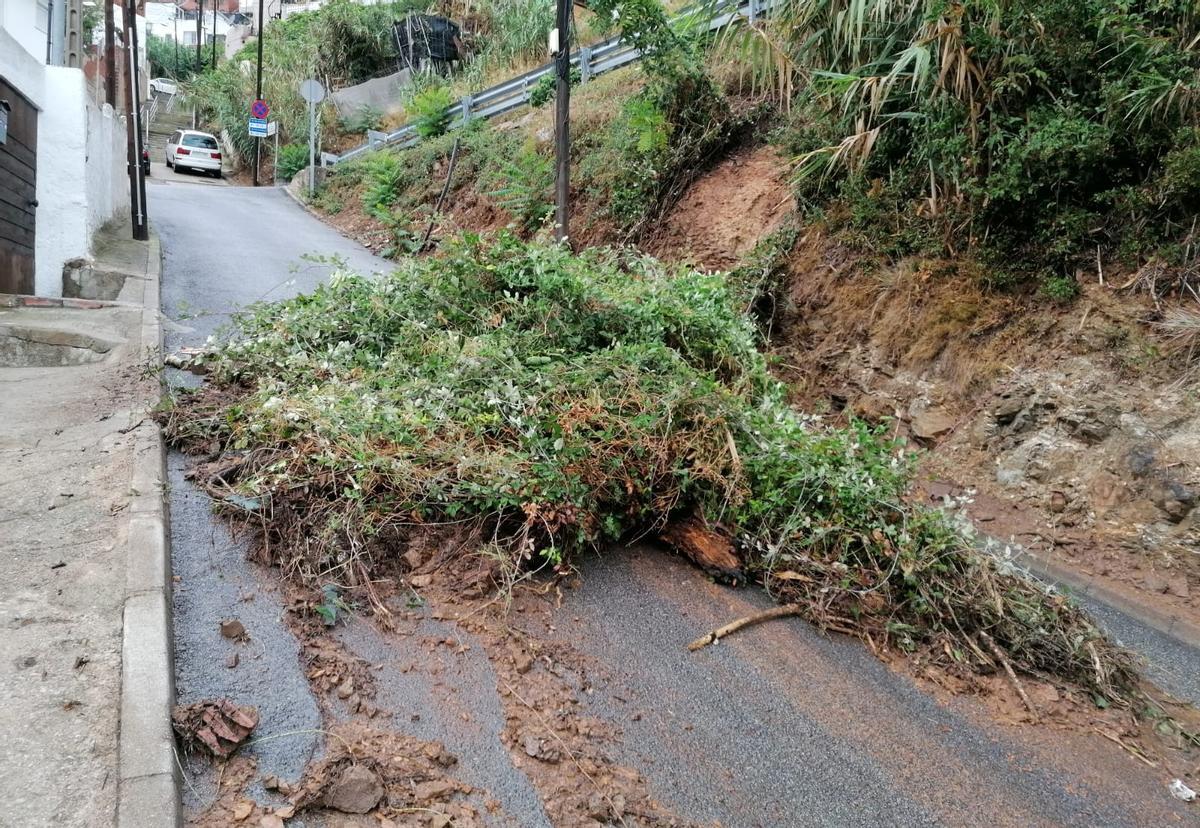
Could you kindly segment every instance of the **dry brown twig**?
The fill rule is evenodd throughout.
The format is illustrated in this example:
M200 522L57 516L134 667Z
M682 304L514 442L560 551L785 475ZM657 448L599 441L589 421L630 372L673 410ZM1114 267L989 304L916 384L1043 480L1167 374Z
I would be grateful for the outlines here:
M990 636L985 631L980 631L979 635L984 640L994 657L998 660L1016 691L1032 716L1035 724L1040 723L1040 715L1018 678L1008 659Z
M688 647L688 651L696 651L716 642L725 637L745 627L774 619L798 615L802 614L802 606L797 603L789 603L748 616L740 618L714 630L690 643Z

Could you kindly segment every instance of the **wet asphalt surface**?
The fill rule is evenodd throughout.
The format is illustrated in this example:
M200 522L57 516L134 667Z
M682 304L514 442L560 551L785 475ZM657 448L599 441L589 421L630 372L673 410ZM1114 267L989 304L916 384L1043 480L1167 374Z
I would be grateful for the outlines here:
M282 603L272 574L246 560L246 548L212 515L209 498L184 479L187 459L173 450L168 457L173 573L175 577L174 617L177 702L184 704L203 699L224 697L260 708L260 723L246 752L257 759L260 775L275 775L292 782L322 746L320 713L298 659L299 645L281 621ZM336 255L363 272L389 269L389 265L311 217L278 189L203 186L189 183L168 184L152 179L147 188L148 209L164 248L163 301L166 352L202 344L226 322L232 312L257 300L281 298L311 289L329 277L330 266L302 260L304 254ZM192 761L185 765L184 802L191 808L210 800L216 789L209 763ZM236 643L220 636L220 621L239 618L251 636L247 643ZM195 376L172 371L168 382L195 385ZM237 667L227 667L227 659L237 653Z
M995 724L966 701L938 701L886 667L858 642L826 637L796 619L760 625L695 654L685 644L718 625L771 605L764 593L715 586L684 562L652 549L623 550L581 562L582 587L568 593L544 635L571 644L595 664L595 692L585 696L585 711L615 723L622 733L613 758L644 773L655 796L686 819L729 826L834 825L1189 825L1196 811L1168 797L1163 777L1116 750L1096 752L1096 739ZM263 719L248 750L259 760L259 773L295 780L307 760L322 750L320 714L297 657L298 644L281 622L282 602L273 573L245 560L245 549L211 513L207 498L183 479L184 457L169 457L175 602L176 683L180 703L221 695L259 706ZM328 276L329 268L300 261L306 252L339 255L359 270L389 269L387 264L314 219L278 190L160 184L148 188L149 209L165 251L163 295L168 351L204 342L236 307L309 289ZM419 738L440 740L460 758L454 774L501 803L500 824L548 825L537 794L498 739L504 720L493 672L481 646L458 658L417 647L417 637L384 637L367 620L355 619L335 632L344 647L377 666L378 706L393 713L392 724ZM1170 690L1195 699L1200 693L1196 654L1108 609L1100 616L1126 644L1144 649ZM188 766L184 801L193 808L209 799L215 782L207 765ZM240 645L221 638L217 625L230 616L243 620L251 640ZM448 636L453 624L425 619L420 635ZM239 653L237 668L225 666L232 652Z
M774 605L760 589L730 589L709 582L689 564L655 549L634 548L587 560L581 566L582 586L563 602L560 635L597 661L596 675L609 675L611 684L590 696L592 715L623 723L619 760L644 772L660 800L692 819L730 826L1021 825L1128 826L1172 824L1189 813L1165 794L1165 783L1123 755L1082 757L1069 735L998 725L961 699L942 703L878 660L858 641L822 635L802 620L788 619L750 628L698 652L687 651L688 642L727 622Z

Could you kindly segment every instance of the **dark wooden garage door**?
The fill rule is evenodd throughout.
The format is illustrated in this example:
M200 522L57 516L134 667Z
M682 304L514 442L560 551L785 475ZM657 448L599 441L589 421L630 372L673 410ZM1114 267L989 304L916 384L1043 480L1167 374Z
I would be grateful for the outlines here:
M7 138L0 146L0 292L30 294L34 293L34 255L36 192L37 109L4 79L0 77L0 100L9 104Z

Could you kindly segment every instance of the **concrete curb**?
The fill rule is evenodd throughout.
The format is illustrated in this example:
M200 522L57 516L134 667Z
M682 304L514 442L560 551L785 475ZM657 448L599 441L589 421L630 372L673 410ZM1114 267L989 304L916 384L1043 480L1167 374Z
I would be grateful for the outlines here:
M321 221L326 223L326 217L314 208L303 199L291 190L288 183L283 185L274 185L279 189L283 191L291 200L311 215Z
M119 798L116 828L161 828L180 824L179 781L171 716L174 698L171 620L171 584L164 445L159 426L148 418L133 431L135 438L126 570L127 576L123 616L122 663L119 741ZM152 233L148 246L147 278L144 283L140 340L142 356L154 365L162 363L162 328L160 310L162 251L158 237Z
M1118 611L1140 623L1188 647L1200 650L1200 626L1173 614L1132 600L1100 581L1096 576L1082 574L1052 562L1045 560L1025 551L1020 560L1033 574L1045 580L1063 585L1074 595L1089 597Z

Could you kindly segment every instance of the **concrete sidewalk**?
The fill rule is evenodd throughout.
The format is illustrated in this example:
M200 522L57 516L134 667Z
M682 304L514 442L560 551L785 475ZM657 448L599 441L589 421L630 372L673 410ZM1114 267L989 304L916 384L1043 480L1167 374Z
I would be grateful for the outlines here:
M161 440L147 410L159 399L158 377L148 366L160 364L158 308L160 257L157 241L131 242L127 228L115 227L99 239L95 270L107 277L107 291L120 273L116 302L0 297L0 499L0 575L6 587L0 594L0 717L0 826L172 825L177 818L168 713L171 694L167 620ZM81 294L87 296L90 276L84 276Z

